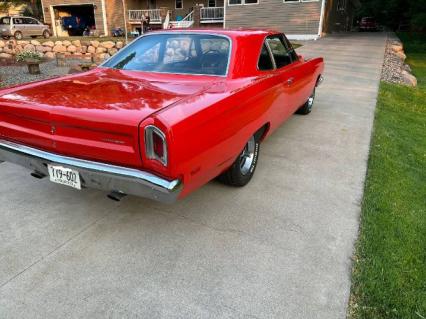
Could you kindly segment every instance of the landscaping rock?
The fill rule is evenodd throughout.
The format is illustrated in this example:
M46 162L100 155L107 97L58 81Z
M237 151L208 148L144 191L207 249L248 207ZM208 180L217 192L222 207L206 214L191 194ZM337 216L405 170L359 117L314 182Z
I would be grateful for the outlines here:
M62 42L62 45L67 47L71 45L71 42L67 40L66 40Z
M83 45L82 47L81 45L81 52L83 53L87 53L87 49L88 47Z
M54 59L55 57L55 53L53 52L46 52L44 55L45 58L50 59Z
M119 49L123 48L124 44L122 41L118 41L116 44L116 48Z
M74 40L73 42L72 40L72 45L76 46L77 47L81 47L81 43L80 40Z
M96 52L96 48L94 46L90 46L87 48L87 52L90 53L95 53Z
M44 53L45 51L45 47L41 45L37 45L35 48L36 51L39 52Z
M67 51L73 53L75 53L77 50L76 46L72 45L71 45L67 47Z
M52 51L53 48L48 46L44 46L43 49L44 51L42 52L48 52Z
M15 54L15 49L10 48L8 47L4 47L3 50L3 52L9 54L13 54L11 55Z
M399 51L394 54L399 57L403 62L406 60L406 56L404 52L403 51Z
M403 84L414 87L418 86L417 85L417 80L415 76L404 70L401 73L403 81Z
M65 46L61 45L55 45L53 48L53 52L66 52L67 50L67 48Z
M42 44L38 41L36 40L31 40L30 43L35 46L38 46Z
M55 45L56 44L52 41L47 41L43 43L43 46L45 46L53 48Z
M403 70L408 71L406 72L412 73L412 69L411 69L410 65L406 64L403 65Z
M96 53L106 53L107 51L107 49L103 47L99 47L97 48L96 49Z
M115 47L115 43L111 41L107 41L103 42L99 45L102 47L107 49L111 49L111 48Z
M5 53L0 53L0 58L5 59L11 59L13 56L11 54Z
M111 56L117 53L119 51L115 48L110 48L108 51L108 52Z
M99 55L99 60L102 61L103 61L111 57L108 53L102 53L100 54Z
M28 44L24 46L24 50L27 51L35 51L35 46L32 44Z
M16 42L18 43L16 44L24 46L27 44L30 44L30 42L25 40L20 40Z
M81 43L82 46L88 46L86 47L90 46L90 41L82 40Z
M90 45L96 48L99 47L99 43L100 45L99 41L95 40L91 41L90 40Z
M81 67L78 65L74 65L72 66L71 66L68 72L68 74L82 73L81 72L83 71Z
M62 46L63 45L62 41L57 41L53 44L55 44L55 46Z
M17 45L15 48L15 54L18 53L22 52L24 50L22 46L21 45Z
M5 46L5 42L1 40L0 41L0 48L3 48Z

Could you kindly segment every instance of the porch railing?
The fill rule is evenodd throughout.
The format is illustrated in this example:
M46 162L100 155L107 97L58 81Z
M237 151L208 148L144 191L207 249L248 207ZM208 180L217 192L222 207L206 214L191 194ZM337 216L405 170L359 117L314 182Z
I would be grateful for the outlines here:
M224 8L222 7L204 7L206 8L201 8L201 23L208 23L223 22L224 18Z
M161 9L148 9L146 10L128 10L129 18L128 18L130 22L140 22L144 16L148 15L150 18L150 23L152 23L157 24L162 22L160 13Z
M194 24L194 20L193 15L194 17L193 11L192 11L181 20L179 21L170 21L170 25L171 24L173 28L189 28Z

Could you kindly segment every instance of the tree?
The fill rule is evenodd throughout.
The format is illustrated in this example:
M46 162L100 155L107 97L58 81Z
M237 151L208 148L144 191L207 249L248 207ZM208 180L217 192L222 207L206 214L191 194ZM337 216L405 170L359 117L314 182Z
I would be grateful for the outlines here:
M4 13L9 14L10 10L15 6L26 5L25 11L25 15L28 15L33 16L37 18L40 18L41 14L41 0L2 0L4 1L0 1L0 12Z

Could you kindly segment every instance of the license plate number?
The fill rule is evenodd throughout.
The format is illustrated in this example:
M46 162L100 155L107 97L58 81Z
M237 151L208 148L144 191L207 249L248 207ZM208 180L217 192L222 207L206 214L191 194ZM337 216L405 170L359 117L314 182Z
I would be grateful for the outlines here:
M67 168L60 166L58 166L48 165L48 169L49 173L50 181L56 183L72 187L80 190L81 189L81 185L80 178L78 171Z

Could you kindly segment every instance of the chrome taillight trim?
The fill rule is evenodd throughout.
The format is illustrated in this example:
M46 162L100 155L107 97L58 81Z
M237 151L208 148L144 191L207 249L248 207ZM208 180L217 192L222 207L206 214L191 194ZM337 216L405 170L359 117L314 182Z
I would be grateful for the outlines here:
M147 158L156 160L163 164L163 165L167 167L168 161L167 141L165 134L157 127L153 125L150 125L146 126L144 131L145 149ZM161 157L156 154L154 150L153 135L154 134L155 134L161 138L163 142L163 156Z

